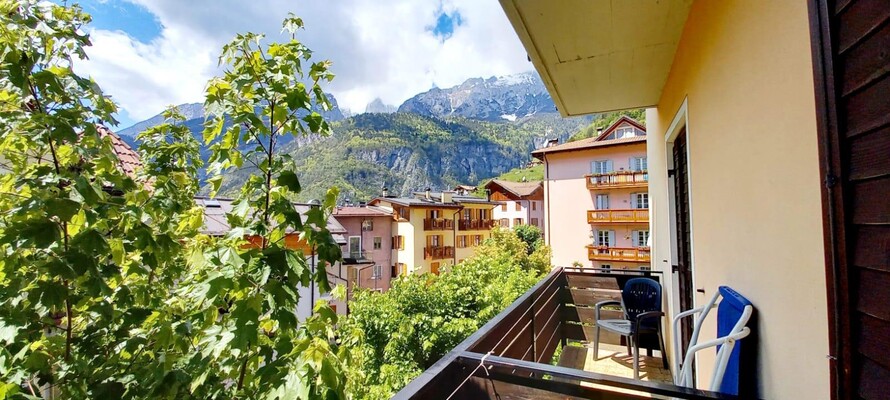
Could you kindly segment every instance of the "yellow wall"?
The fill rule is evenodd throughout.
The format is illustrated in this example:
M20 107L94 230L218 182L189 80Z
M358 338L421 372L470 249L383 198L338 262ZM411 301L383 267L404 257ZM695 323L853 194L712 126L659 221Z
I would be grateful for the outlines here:
M828 331L813 79L806 1L723 0L694 2L659 105L647 113L654 268L669 271L672 254L668 180L666 134L683 101L687 98L694 288L705 288L706 295L695 293L696 305L702 305L719 285L730 285L755 303L759 317L760 396L771 399L829 399ZM700 383L708 383L712 369L714 351L705 351L698 368ZM712 338L716 328L712 321L704 327L705 339ZM677 306L674 301L669 309L675 314Z

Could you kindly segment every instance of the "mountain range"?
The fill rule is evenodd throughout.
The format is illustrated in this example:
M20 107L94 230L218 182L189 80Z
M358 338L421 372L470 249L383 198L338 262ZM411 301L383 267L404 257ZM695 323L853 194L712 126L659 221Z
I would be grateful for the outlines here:
M590 117L562 119L540 79L534 72L502 77L474 78L451 88L435 88L410 98L397 107L385 104L379 98L367 105L365 113L345 117L332 94L328 96L335 107L322 115L332 124L333 134L327 137L316 136L301 138L283 144L282 150L291 154L297 162L303 190L299 200L318 198L332 185L339 186L344 200L361 201L377 196L384 185L391 193L404 195L427 188L446 189L458 184L474 184L526 164L530 159L529 153L536 148L543 146L547 139L558 138L563 141L589 124ZM187 118L185 124L200 140L204 114L202 104L184 104L179 109ZM136 136L140 131L163 122L163 116L158 115L117 132L127 142L137 146ZM226 175L220 193L224 195L235 193L252 171L246 168ZM202 148L202 155L207 158L207 150Z

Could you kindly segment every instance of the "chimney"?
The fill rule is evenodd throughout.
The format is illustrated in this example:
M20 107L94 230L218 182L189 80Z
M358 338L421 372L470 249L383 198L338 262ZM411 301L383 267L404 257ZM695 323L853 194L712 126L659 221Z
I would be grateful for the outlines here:
M485 190L486 196L487 201L491 201L491 190L486 188Z
M382 191L382 196L383 198L387 198L388 196L388 188L385 186L383 186Z
M427 187L425 190L425 197L428 201L431 197L431 188Z
M359 207L366 207L367 203L363 201L360 201L359 203Z
M444 203L452 203L453 201L453 196L454 192L450 191L443 191L441 195L441 202Z
M598 127L597 130L597 135L601 135L604 129L603 127Z
M546 144L545 147L550 147L555 146L559 144L559 139L557 138L553 138L555 139L549 139Z

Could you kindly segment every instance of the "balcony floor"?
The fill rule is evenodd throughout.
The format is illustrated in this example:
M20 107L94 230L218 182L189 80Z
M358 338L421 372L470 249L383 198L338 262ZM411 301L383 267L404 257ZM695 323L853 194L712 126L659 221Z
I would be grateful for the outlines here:
M633 375L633 357L628 355L626 347L601 343L599 350L599 360L594 360L592 347L586 347L568 346L564 348L558 363L559 366L632 379ZM640 378L644 381L652 381L666 383L672 383L672 377L670 371L662 368L663 364L660 357L648 357L645 350L641 348L640 363ZM650 394L636 391L610 388L604 389L647 397L651 397ZM597 387L598 385L582 382L581 384L585 386ZM660 354L656 351L652 355Z

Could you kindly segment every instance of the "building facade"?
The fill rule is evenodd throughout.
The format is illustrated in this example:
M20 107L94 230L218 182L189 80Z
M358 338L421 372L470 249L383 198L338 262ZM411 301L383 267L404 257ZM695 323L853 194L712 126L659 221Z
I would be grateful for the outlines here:
M502 228L510 228L527 224L536 226L543 229L544 223L544 190L542 181L526 182L513 182L498 180L490 180L485 187L492 201L497 201L501 204L493 209L493 218Z
M551 146L536 150L531 154L545 163L544 198L545 238L553 251L553 265L568 267L574 265L604 269L650 269L649 238L649 201L645 127L631 118L621 117L596 137Z
M428 191L421 193L415 193L413 197L382 197L372 200L369 204L386 210L392 214L392 259L394 276L409 274L438 273L442 270L456 264L473 255L475 249L486 239L490 237L490 231L494 224L492 217L492 209L500 204L475 197L458 195L453 192L445 192L433 193Z
M345 229L346 244L343 249L343 264L349 267L347 289L350 296L355 289L361 288L383 292L389 289L392 276L392 224L393 218L391 212L380 207L361 205L338 207L334 210L333 216Z

